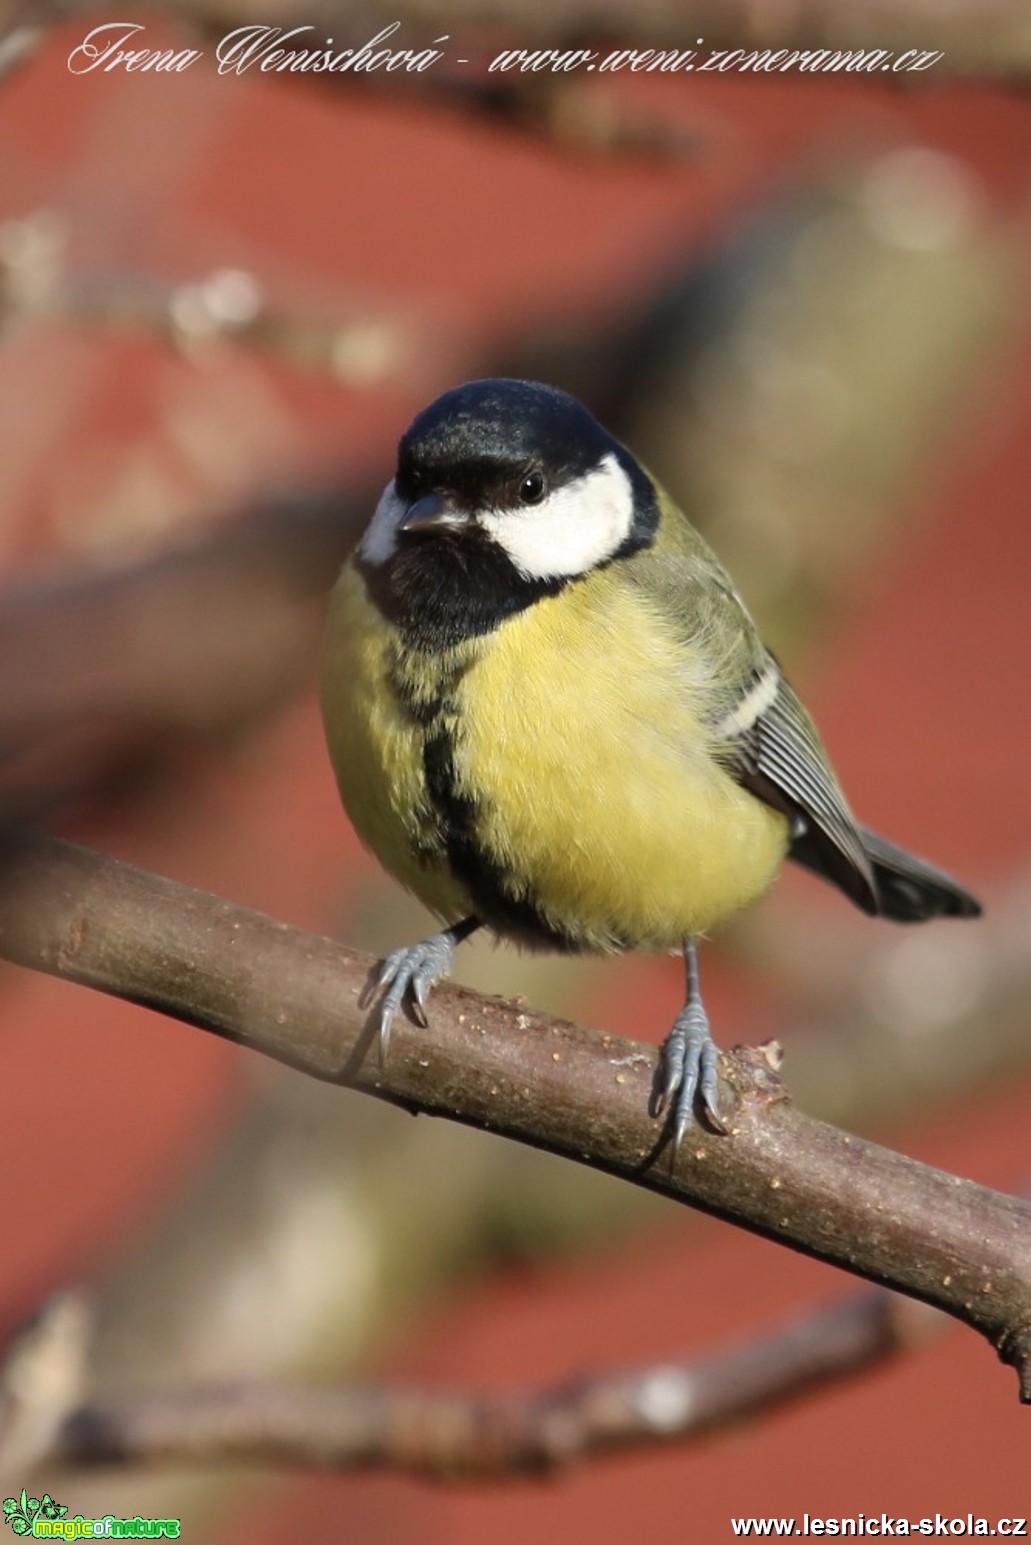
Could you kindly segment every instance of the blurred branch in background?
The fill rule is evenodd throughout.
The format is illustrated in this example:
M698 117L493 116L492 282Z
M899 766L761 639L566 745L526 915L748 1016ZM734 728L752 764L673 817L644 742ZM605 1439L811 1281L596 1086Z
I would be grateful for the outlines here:
M221 269L193 281L169 286L140 273L83 277L75 272L69 232L56 209L46 209L0 225L0 342L18 326L63 323L108 330L133 329L170 343L184 354L203 362L205 352L217 346L251 348L301 369L322 372L353 388L369 387L422 361L431 347L431 338L420 336L420 320L399 312L377 314L366 305L355 305L351 316L324 319L291 315L272 306L254 275L242 269Z
M634 1448L686 1442L833 1386L921 1344L948 1322L928 1308L878 1290L857 1295L730 1349L620 1373L583 1377L548 1388L508 1394L445 1392L377 1385L347 1388L244 1384L113 1393L79 1400L85 1373L84 1306L68 1293L44 1307L38 1323L14 1338L0 1376L0 1386L18 1390L21 1403L0 1422L0 1476L18 1477L45 1465L207 1464L245 1460L346 1471L386 1469L449 1482L535 1476Z
M0 654L5 662L3 699L0 705L0 809L36 812L120 778L132 767L159 759L179 740L232 735L286 701L311 679L317 654L325 593L362 524L373 495L370 491L331 491L268 500L262 509L169 552L106 573L16 582L0 592Z
M417 1111L439 1114L544 1148L673 1197L940 1308L980 1332L1019 1373L1022 1398L1031 1402L1031 1207L816 1122L790 1105L769 1049L743 1050L722 1060L721 1104L731 1135L717 1138L697 1127L667 1174L667 1138L646 1115L655 1064L654 1050L452 988L435 993L432 1034L397 1025L386 1067L370 1056L375 1024L360 1007L374 963L340 946L66 843L12 830L5 837L0 864L0 953L12 961L105 990L209 1029L328 1082L344 1083Z
M79 1405L88 1383L87 1362L93 1327L91 1313L85 1295L70 1289L47 1298L28 1323L17 1329L0 1364L0 1487L21 1485L13 1477L29 1470L52 1451L68 1413Z

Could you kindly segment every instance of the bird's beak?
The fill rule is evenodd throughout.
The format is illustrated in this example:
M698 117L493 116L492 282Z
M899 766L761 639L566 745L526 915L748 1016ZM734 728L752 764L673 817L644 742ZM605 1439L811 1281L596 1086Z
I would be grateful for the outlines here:
M443 494L433 493L419 498L410 508L400 526L401 532L420 534L462 530L472 522L470 514L457 507Z

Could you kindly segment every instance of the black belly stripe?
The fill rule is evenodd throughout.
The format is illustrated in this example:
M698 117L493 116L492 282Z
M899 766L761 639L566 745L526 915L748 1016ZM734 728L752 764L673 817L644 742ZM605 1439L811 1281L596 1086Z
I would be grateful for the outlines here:
M476 835L479 804L459 790L455 764L453 727L457 717L456 692L473 658L443 651L412 650L409 646L398 647L388 669L388 681L395 700L421 732L424 776L432 821L412 842L414 855L424 867L444 861L470 893L477 915L488 926L524 938L527 942L559 950L576 948L575 943L556 933L530 904L512 901L503 890L501 873L483 852ZM434 682L432 692L419 691L429 679Z
M454 758L454 705L447 705L424 742L424 766L427 790L437 814L450 868L470 892L477 916L495 931L532 946L567 953L577 953L584 947L574 936L554 926L529 898L513 896L505 882L505 875L479 842L478 829L484 817L483 806L459 788Z
M580 953L585 946L575 933L558 928L528 897L514 895L506 875L483 846L479 836L490 813L458 785L455 751L455 731L460 715L456 694L463 676L473 663L476 655L454 648L428 649L406 643L399 646L389 668L389 683L396 701L418 727L422 737L424 778L432 819L424 835L413 843L414 854L422 864L438 864L443 860L468 891L478 918L493 930L532 947L567 953ZM433 681L432 690L425 691L426 682Z

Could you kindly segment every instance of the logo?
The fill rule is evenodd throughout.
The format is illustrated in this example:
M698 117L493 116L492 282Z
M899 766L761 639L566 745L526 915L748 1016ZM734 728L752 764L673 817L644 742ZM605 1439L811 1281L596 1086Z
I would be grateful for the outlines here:
M68 1511L67 1507L55 1502L47 1493L41 1498L29 1498L23 1487L20 1499L6 1498L2 1505L5 1523L9 1525L17 1536L31 1536L34 1532L34 1526L37 1520L49 1523L58 1523Z
M136 1539L179 1538L181 1530L181 1520L174 1519L119 1518L109 1514L101 1518L86 1518L78 1514L68 1518L68 1508L45 1493L41 1498L29 1497L24 1487L19 1498L10 1497L4 1500L2 1506L4 1521L15 1535L36 1539L57 1539L69 1541L89 1539Z

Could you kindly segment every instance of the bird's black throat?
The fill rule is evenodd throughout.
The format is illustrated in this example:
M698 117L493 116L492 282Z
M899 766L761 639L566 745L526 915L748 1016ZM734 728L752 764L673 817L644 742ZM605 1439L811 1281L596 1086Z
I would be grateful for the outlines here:
M474 531L464 530L456 533L438 532L425 535L401 535L399 549L386 563L371 565L358 556L355 562L377 607L412 645L434 652L447 649L467 639L490 633L509 617L558 592L570 581L565 578L531 579L518 572L502 548Z

